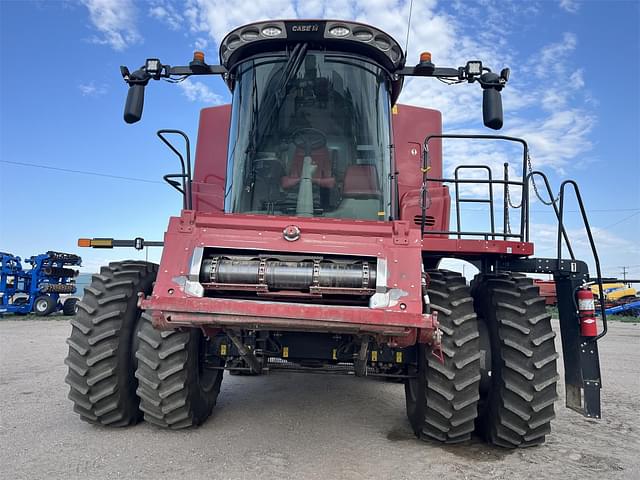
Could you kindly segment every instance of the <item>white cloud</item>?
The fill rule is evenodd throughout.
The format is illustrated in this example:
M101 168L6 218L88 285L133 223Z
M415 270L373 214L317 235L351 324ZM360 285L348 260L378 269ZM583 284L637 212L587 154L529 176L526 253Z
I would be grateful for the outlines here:
M103 85L97 85L92 81L92 82L79 84L78 87L82 95L82 96L95 97L101 96L106 94L108 90L106 85L102 84Z
M249 3L245 1L211 0L189 0L184 14L190 23L191 31L195 33L207 33L214 41L219 42L232 28L251 22L271 18L293 18L297 16L294 8L288 0L254 0Z
M619 265L629 264L629 259L640 258L640 246L635 242L630 241L617 235L608 229L591 226L594 241L599 253L601 266L604 266L603 274L607 274L606 266ZM557 225L545 224L532 224L530 231L532 236L531 240L536 244L536 256L556 257L557 248ZM589 242L584 228L570 226L566 230L576 258L585 260L589 265L590 272L595 276L595 269ZM569 258L566 248L563 252L563 258ZM578 214L575 213L567 217L569 221Z
M562 75L566 73L566 62L570 56L575 50L577 46L577 36L570 32L564 32L562 41L544 46L537 55L528 62L530 67L533 67L536 76L542 79L548 78L551 74Z
M154 18L168 25L170 29L178 31L182 26L183 18L172 4L168 2L160 0L161 1L156 0L151 5L149 9L149 15Z
M135 21L136 13L134 5L131 0L81 0L84 5L88 8L91 22L94 26L102 35L91 38L93 42L101 44L108 44L117 51L121 51L131 44L139 43L142 39L137 30Z
M209 43L208 39L200 37L195 39L194 43L194 47L198 50L203 51L208 48L209 44Z
M575 13L579 10L580 6L579 2L576 0L560 0L560 4L559 4L561 8L562 9L570 13Z
M199 81L192 81L188 79L178 84L182 89L184 94L190 101L202 103L209 105L219 105L223 103L223 99L222 96L215 93L205 84Z
M592 143L590 139L590 134L596 122L595 115L578 108L557 109L552 109L548 116L532 120L515 119L511 122L511 126L504 130L506 134L525 138L530 146L532 157L536 167L551 167L563 174L569 161L584 153L592 148Z

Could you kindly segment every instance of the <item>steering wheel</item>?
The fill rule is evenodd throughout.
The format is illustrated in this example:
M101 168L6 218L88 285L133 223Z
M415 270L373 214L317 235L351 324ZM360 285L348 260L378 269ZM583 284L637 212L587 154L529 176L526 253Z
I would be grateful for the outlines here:
M300 128L293 132L292 136L293 144L304 149L305 156L310 156L311 151L325 146L327 142L327 137L323 132L315 128Z

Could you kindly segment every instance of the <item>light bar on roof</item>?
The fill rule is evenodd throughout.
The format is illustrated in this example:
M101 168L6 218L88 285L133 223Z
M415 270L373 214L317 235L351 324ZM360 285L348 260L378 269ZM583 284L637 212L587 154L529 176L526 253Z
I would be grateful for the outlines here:
M228 68L242 59L259 52L285 50L287 44L302 42L319 45L324 48L359 53L372 58L391 71L402 68L405 59L400 45L390 36L377 28L354 22L323 20L283 20L252 23L235 29L226 36L221 43L220 54L221 63Z

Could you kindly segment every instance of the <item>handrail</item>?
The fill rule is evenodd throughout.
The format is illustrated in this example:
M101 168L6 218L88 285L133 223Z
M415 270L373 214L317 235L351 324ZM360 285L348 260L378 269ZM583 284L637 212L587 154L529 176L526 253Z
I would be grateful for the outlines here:
M575 260L575 256L565 229L561 219L560 213L556 204L553 200L553 193L548 178L545 173L538 171L531 171L527 177L527 184L532 181L534 176L539 176L544 182L548 194L551 201L551 206L553 207L559 227L559 232L561 232L566 244L569 253L572 260ZM529 211L527 207L526 218L526 241L529 241ZM558 258L561 258L561 252L558 252Z
M584 205L577 183L573 180L564 180L560 186L559 205L559 223L557 245L558 264L559 263L561 254L562 239L560 230L563 226L564 198L565 188L568 184L572 187L578 203L579 209L588 238L596 269L597 281L599 289L600 311L603 324L603 329L601 333L594 337L589 337L588 342L590 343L595 342L607 334L608 329L605 304L604 291L602 283L602 276L599 258Z
M163 177L164 180L183 194L183 208L188 209L192 209L192 184L191 167L190 142L188 137L183 131L174 129L161 129L156 132L157 136L178 156L181 164L181 174L168 174ZM165 138L164 134L174 134L179 135L185 140L186 154L186 168L184 157L173 145L170 141ZM171 178L182 178L182 190L179 189L175 183L169 180Z

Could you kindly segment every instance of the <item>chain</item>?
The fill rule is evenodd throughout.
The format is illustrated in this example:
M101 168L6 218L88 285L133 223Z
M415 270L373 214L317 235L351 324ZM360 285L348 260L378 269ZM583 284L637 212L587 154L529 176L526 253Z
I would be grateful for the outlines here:
M513 203L510 194L509 186L508 182L505 186L507 200L510 207L510 208L517 209L521 208L522 204L522 198L519 205L516 205Z
M536 196L541 203L545 205L550 206L558 202L560 195L550 201L543 199L540 193L537 185L533 176L530 177L533 190ZM505 194L509 207L514 209L518 209L522 207L522 197L519 205L515 205L510 196L509 184L507 182L504 187L505 189ZM527 167L529 173L533 172L533 169L531 157L528 150L527 153ZM507 210L506 221L506 227L507 233L511 233L511 229L510 218L509 212Z
M558 202L559 198L559 193L556 198L549 201L543 199L538 189L538 187L532 175L531 179L531 183L535 194L539 201L545 205L550 206ZM522 198L519 205L515 205L512 200L510 194L509 185L505 184L506 195L508 202L509 206L514 209L518 209L522 207ZM527 150L527 166L530 174L533 170L531 156Z
M531 181L535 195L544 205L550 206L558 202L560 197L559 192L556 198L549 201L544 200L540 194L537 186L532 175ZM527 150L527 158L529 173L533 171L532 165L531 158Z

